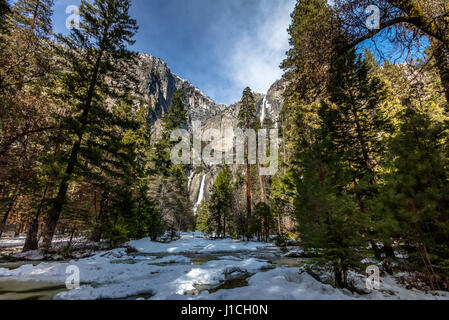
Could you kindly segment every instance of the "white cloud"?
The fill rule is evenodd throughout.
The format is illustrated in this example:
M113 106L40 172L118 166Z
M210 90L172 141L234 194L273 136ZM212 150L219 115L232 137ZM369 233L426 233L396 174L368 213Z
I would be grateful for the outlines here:
M262 0L258 9L254 14L255 19L252 24L251 28L237 32L233 34L233 42L227 51L227 58L223 63L232 87L226 89L230 95L227 100L238 101L241 95L241 91L247 86L251 87L253 91L260 93L266 93L271 85L282 76L283 71L278 67L285 57L285 53L288 49L288 41L289 37L287 29L291 22L290 15L294 8L295 0L281 0L272 1Z

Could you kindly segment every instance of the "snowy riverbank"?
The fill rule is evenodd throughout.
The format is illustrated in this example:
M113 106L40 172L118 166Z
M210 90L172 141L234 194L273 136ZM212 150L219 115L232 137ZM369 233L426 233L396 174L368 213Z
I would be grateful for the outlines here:
M449 299L448 293L441 293L437 296L403 288L391 277L381 278L381 288L365 295L358 295L320 283L305 272L300 273L301 258L285 258L279 249L271 244L235 241L230 239L212 240L204 238L199 234L185 233L179 240L169 243L158 243L145 239L127 242L131 250L122 248L98 253L89 258L60 262L46 262L10 267L6 267L0 264L0 286L3 290L0 299L19 297L18 293L8 295L8 291L14 292L14 286L23 288L26 283L34 288L41 283L47 287L51 284L60 289L54 294L55 299L227 299L271 300L292 299L298 300L317 299ZM69 266L79 267L81 285L80 289L68 290L63 289L67 276L66 271ZM360 276L360 284L365 280Z

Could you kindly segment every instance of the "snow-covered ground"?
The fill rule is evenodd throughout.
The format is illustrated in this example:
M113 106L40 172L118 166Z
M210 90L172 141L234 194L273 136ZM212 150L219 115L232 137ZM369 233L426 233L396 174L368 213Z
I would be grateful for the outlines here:
M24 236L20 236L15 238L11 237L5 237L0 238L0 248L8 248L22 246L24 245L26 237Z
M282 257L279 249L268 244L253 242L243 242L226 239L213 241L196 234L182 234L181 239L167 244L152 242L148 239L130 241L127 245L138 251L131 253L124 248L97 253L93 257L65 262L44 262L37 265L23 265L15 269L0 268L0 288L3 282L11 287L11 283L29 283L36 287L36 281L47 284L64 285L68 276L68 267L75 266L79 268L81 285L79 289L63 290L55 295L54 299L184 299L271 300L294 299L298 300L321 299L449 299L449 295L442 293L438 296L417 291L407 290L398 285L393 278L382 278L381 288L366 295L355 295L345 290L336 289L331 286L320 283L305 272L299 273L299 267L288 267L274 261L272 257ZM245 278L247 282L238 280L234 286L232 281ZM289 258L299 262L301 258ZM360 284L365 280L361 276Z
M168 243L158 243L152 242L147 238L128 242L129 246L136 249L139 253L169 253L173 254L177 253L194 252L202 253L219 252L248 251L256 251L260 248L266 247L270 247L274 246L271 244L256 242L245 242L229 239L223 239L213 240L202 237L199 233L184 233L179 240Z
M8 248L23 247L26 239L26 235L21 235L17 237L7 236L9 235L4 235L0 240L0 251ZM52 242L52 247L59 248L65 246L69 243L71 237L65 236L55 236ZM90 241L84 237L74 237L72 240L72 247L82 246L84 247L88 245L98 245L95 243Z

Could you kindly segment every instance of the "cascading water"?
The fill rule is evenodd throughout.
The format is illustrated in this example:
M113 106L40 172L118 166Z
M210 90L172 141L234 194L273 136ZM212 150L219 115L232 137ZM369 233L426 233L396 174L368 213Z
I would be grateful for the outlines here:
M263 100L261 113L260 120L260 121L262 125L265 119L265 109L267 102L267 100L266 95Z
M194 207L194 215L196 216L200 205L203 200L204 196L204 192L205 184L206 175L203 175L202 180L200 187L198 198L196 203Z

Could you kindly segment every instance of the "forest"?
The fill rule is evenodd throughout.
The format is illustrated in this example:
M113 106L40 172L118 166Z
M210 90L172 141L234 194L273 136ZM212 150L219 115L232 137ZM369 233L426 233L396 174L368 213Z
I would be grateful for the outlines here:
M445 0L353 0L297 0L288 31L290 48L284 61L279 61L285 85L281 114L276 119L265 116L261 122L256 93L249 86L243 91L235 121L242 130L265 130L277 128L279 132L278 172L271 176L261 175L265 163L251 163L247 154L244 165L228 165L221 163L208 197L196 206L188 196L188 172L206 168L172 163L171 151L177 142L170 139L172 131L190 126L186 92L180 89L175 92L156 129L150 118L153 109L138 86L139 53L132 50L139 23L130 16L131 0L83 0L79 10L81 22L66 34L57 34L52 30L53 0L0 0L0 238L25 236L22 253L37 251L54 252L71 257L73 239L81 237L110 249L120 248L128 242L146 238L156 241L184 232L198 232L217 241L229 239L270 243L282 248L296 243L308 258L307 272L318 279L325 269L333 287L358 292L349 275L365 272L364 258L378 262L382 273L406 275L400 279L409 288L449 292L449 3ZM378 10L378 24L371 28L366 8L374 5ZM69 237L69 243L63 249L54 247L56 236ZM247 142L243 148L249 153Z

